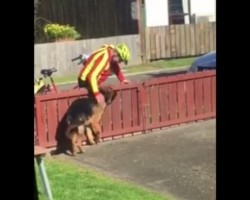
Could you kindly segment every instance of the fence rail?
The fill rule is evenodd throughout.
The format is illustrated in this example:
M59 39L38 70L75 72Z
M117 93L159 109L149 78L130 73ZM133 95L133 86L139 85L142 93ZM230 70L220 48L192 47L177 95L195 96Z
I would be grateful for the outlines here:
M101 122L103 131L101 135L102 139L113 137L121 137L125 134L129 133L142 132L149 130L192 121L215 117L216 115L216 71L206 71L193 74L184 74L162 78L158 78L146 81L141 84L134 84L118 86L113 87L118 93L117 97L110 106L107 107ZM67 91L54 94L43 95L35 97L36 110L35 111L38 142L40 146L49 147L55 146L57 142L56 140L57 134L63 134L64 128L63 121L68 108L73 101L86 95L86 91L83 89L77 90Z

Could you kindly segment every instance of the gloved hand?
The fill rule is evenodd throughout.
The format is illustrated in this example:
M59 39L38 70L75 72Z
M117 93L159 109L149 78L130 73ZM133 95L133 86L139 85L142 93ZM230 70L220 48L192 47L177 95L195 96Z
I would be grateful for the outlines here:
M87 60L89 56L88 54L80 54L82 55L81 59L83 60Z
M106 102L105 101L104 96L100 93L95 96L95 97L97 101L98 104L102 104Z

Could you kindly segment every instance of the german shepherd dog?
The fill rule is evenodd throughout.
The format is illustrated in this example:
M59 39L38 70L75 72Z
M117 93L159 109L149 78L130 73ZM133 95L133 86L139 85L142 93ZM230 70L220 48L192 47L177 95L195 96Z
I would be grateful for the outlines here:
M107 105L111 104L115 98L117 94L115 90L114 90L109 86L101 87L100 91L103 95L105 100L105 107L98 105L94 97L90 96L86 98L81 98L74 101L69 108L66 114L66 122L67 126L65 134L67 138L69 138L71 142L71 150L72 156L76 156L77 152L77 147L79 148L80 154L84 152L81 144L82 140L82 135L85 134L87 138L87 141L91 144L95 144L99 142L100 134L101 130L100 121L104 111Z

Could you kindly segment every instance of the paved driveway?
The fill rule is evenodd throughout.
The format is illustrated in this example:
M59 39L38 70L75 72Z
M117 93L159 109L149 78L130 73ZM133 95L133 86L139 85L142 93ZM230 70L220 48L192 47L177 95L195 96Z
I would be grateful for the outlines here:
M95 146L90 146L86 148L86 153L79 155L72 159L89 167L96 169L113 176L133 182L142 186L162 193L169 194L179 200L216 200L215 190L216 152L216 138L215 127L216 119L204 121L178 127L170 128L156 132L111 141L107 141Z

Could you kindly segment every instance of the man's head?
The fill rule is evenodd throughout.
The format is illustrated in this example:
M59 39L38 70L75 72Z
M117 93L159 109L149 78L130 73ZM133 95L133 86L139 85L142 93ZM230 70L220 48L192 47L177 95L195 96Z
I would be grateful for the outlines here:
M127 66L127 64L130 59L130 51L126 44L122 43L121 43L117 45L115 49L116 49L117 52L121 62L122 60Z

